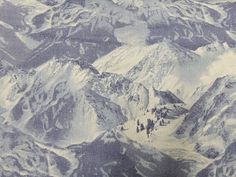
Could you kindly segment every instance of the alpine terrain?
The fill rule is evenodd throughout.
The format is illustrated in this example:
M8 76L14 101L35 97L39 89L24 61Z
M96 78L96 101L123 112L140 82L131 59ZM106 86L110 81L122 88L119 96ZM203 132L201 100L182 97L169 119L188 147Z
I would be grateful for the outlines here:
M0 0L0 171L0 177L236 177L236 32L236 0L92 0Z

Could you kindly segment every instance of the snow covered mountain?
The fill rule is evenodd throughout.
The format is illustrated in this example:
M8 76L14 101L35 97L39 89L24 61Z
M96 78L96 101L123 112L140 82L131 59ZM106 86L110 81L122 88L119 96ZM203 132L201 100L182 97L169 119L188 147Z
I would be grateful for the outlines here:
M117 49L105 56L97 60L94 65L101 72L105 71L117 73L123 75L132 81L142 83L145 87L149 89L153 88L164 91L168 90L170 91L180 98L184 100L190 99L194 92L195 88L199 86L199 77L204 69L205 62L200 55L197 54L176 44L174 44L168 41L165 41L160 43L149 46L140 47L132 46L123 46Z
M116 47L120 45L113 34L113 27L105 16L101 13L91 9L85 8L77 1L66 1L60 4L56 7L53 7L41 4L33 0L30 2L21 4L14 1L3 1L1 4L1 11L0 20L2 21L1 25L1 44L3 45L1 48L1 58L5 59L12 63L26 67L37 66L54 57L61 57L66 56L76 58L81 58L90 62L112 50ZM18 20L19 26L17 23L11 24L7 24ZM13 11L16 17L15 19L11 15ZM39 11L32 11L34 7Z
M133 45L149 43L150 44L157 43L167 39L178 44L182 47L195 50L199 47L209 44L213 42L226 43L232 47L235 45L235 29L233 19L234 3L228 3L224 2L217 4L213 4L188 0L184 1L163 1L155 0L149 1L145 0L129 1L118 0L114 1L110 0L103 0L98 2L93 0L81 0L77 1L69 0L28 0L24 2L5 0L1 2L0 10L1 48L0 53L2 58L12 63L25 67L37 66L54 57L64 57L64 56L81 59L91 63L102 56L110 52L124 43Z
M55 142L66 141L70 138L68 143L75 142L80 142L93 139L96 134L104 130L113 128L123 123L128 120L135 119L149 108L151 109L154 105L177 104L183 104L183 102L168 90L167 92L154 90L148 90L146 87L139 83L135 83L121 75L106 72L101 74L91 65L80 61L56 60L54 59L33 70L23 71L14 70L1 79L0 81L8 90L0 94L1 102L0 106L9 110L5 114L5 123L11 124L19 128L24 131L29 132L40 140L48 142ZM90 131L88 132L87 126L90 126ZM155 92L154 97L151 95Z
M180 177L234 175L235 122L236 80L235 76L236 36L235 14L236 2L229 0L204 1L200 0L98 0L0 0L0 138L2 143L0 147L0 176L86 176L141 176Z
M196 150L203 154L212 158L214 158L223 152L226 146L235 141L235 129L236 123L234 119L235 117L235 87L236 79L232 76L226 76L217 79L213 84L191 108L188 114L180 127L176 131L177 136L189 136L196 141Z
M156 49L151 52L148 56L143 58L140 62L127 72L126 77L136 82L142 83L144 85L148 88L153 87L158 90L169 90L181 98L186 99L188 92L187 88L190 90L196 80L194 77L199 63L199 59L198 56L190 51L183 49L182 47L171 44L168 42L164 42L158 44Z
M82 142L84 137L94 136L95 132L111 128L123 122L128 119L123 114L120 106L114 103L107 98L95 92L96 90L89 87L89 80L100 76L96 70L89 65L87 67L85 64L78 62L66 62L53 60L45 64L34 70L33 74L26 72L20 79L19 75L8 76L9 78L2 79L3 84L6 84L6 88L11 88L1 96L1 103L2 107L7 107L9 113L5 121L6 122L14 124L19 128L26 130L37 137L49 141L56 141L61 140L70 135L72 137L76 135L78 140L82 137ZM90 132L89 134L86 127L90 125ZM15 78L15 82L11 80Z
M61 149L57 148L50 148L54 150L52 150L48 147L42 144L35 142L35 140L29 136L22 133L16 129L9 126L4 125L0 125L0 134L1 144L0 148L1 152L0 159L0 175L5 177L6 176L16 176L20 177L27 176L31 177L42 176L69 176L72 172L73 168L77 167L77 162L72 153L66 150Z
M60 148L44 144L37 142L29 136L24 134L12 127L0 125L0 132L1 144L0 148L1 152L0 159L0 172L1 176L17 176L21 177L26 176L33 177L40 176L56 176L60 177L79 176L102 176L106 175L111 176L137 176L141 177L150 176L184 177L188 175L189 167L185 161L177 161L162 153L155 151L151 151L144 147L140 149L141 145L126 138L124 135L117 132L110 132L104 133L91 143L83 143L79 145L74 145L64 148ZM169 169L164 169L168 163Z

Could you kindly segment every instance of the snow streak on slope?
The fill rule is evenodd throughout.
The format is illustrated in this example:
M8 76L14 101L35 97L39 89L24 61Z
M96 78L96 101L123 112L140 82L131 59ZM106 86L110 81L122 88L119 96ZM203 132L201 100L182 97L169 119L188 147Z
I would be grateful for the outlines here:
M142 83L145 87L149 89L153 87L159 90L169 90L178 96L183 99L189 98L192 93L192 90L199 84L199 80L198 75L201 71L201 64L203 63L198 55L177 45L171 44L168 41L146 47L140 46L127 46L119 48L95 62L94 66L98 68L99 71L107 71L122 74L126 77L135 82Z
M225 151L225 152L221 159L215 161L207 167L200 171L197 175L197 177L207 177L214 176L218 177L223 176L232 177L236 175L235 173L236 165L235 167L236 157L236 144L235 142L231 144L230 144Z
M167 39L176 43L185 48L196 50L199 47L215 42L224 43L228 43L231 47L235 45L235 41L231 34L235 34L233 19L234 15L233 12L235 8L234 3L225 3L215 4L201 3L189 0L179 1L158 1L154 0L148 1L126 1L120 0L116 1L106 0L102 0L98 2L93 0L65 1L44 0L40 1L29 0L22 2L5 0L1 5L0 21L5 25L0 25L2 38L7 42L7 46L1 47L0 54L2 58L11 62L26 67L37 66L56 56L57 57L66 56L92 62L123 44L134 45L139 44L145 45L146 43L153 44ZM5 29L6 26L10 26L12 30ZM15 16L12 15L14 11Z
M53 143L61 142L68 144L94 139L96 135L105 130L115 127L128 119L135 119L147 109L155 105L162 105L168 103L175 104L184 103L169 91L155 91L154 97L152 94L153 90L148 90L144 85L132 81L121 75L117 74L104 72L100 74L93 66L85 62L66 59L62 60L54 59L42 65L34 70L25 71L19 70L13 70L7 75L0 80L8 89L4 94L0 94L1 102L0 106L7 108L7 112L3 114L6 118L4 122L14 125L24 131L32 133L37 139ZM90 131L87 130L90 126Z
M179 160L175 160L164 154L154 149L148 148L128 139L124 134L117 132L107 132L98 137L97 139L90 143L85 143L81 145L73 145L69 147L72 151L76 153L76 157L80 159L80 163L71 176L85 175L83 176L108 176L115 177L119 176L124 177L128 176L147 177L145 176L154 177L158 176L179 177L187 177L189 170L189 165L185 161Z
M189 95L193 87L196 83L197 79L196 72L198 72L199 62L200 64L199 58L196 54L182 48L178 46L171 44L168 42L164 42L157 45L157 46L147 57L143 58L140 62L127 72L126 77L136 82L140 82L141 83L148 88L153 87L158 90L169 90L181 98L186 99Z
M70 141L82 141L94 137L95 133L105 129L109 129L121 123L127 119L123 114L120 106L112 102L107 98L100 95L85 85L94 77L97 77L98 73L96 70L88 65L83 65L83 63L73 62L59 62L52 60L36 69L35 73L32 77L33 82L26 83L25 89L21 91L22 94L15 94L19 97L17 102L10 111L11 120L6 120L5 122L13 123L19 128L31 133L38 138L44 140L52 142L62 140L71 136ZM89 134L87 127L91 125L91 130ZM78 129L79 126L82 129ZM7 94L12 94L11 92Z
M93 64L99 71L104 72L110 72L125 75L131 68L137 64L146 57L147 57L151 54L153 50L155 50L157 46L156 45L146 46L133 46L125 45L123 46L118 48L114 50L110 53L99 59Z
M228 159L234 153L231 148L223 154L226 147L235 141L235 82L235 36L235 2L176 0L29 0L22 2L15 0L0 0L0 87L0 136L2 140L0 160L0 176L81 176L144 176L192 177L209 163L213 163L199 174L220 176L220 174L234 175L234 167ZM147 139L148 119L153 120L154 127ZM144 130L140 132L137 128L137 119L144 124ZM159 116L165 116L164 126L159 126ZM228 163L227 168L222 167L220 163ZM210 158L220 157L216 163ZM55 147L56 144L65 148ZM234 76L224 76L229 74Z
M1 152L0 159L0 176L15 176L19 177L28 176L33 177L40 176L69 176L77 165L77 160L73 157L73 153L65 150L54 147L53 150L49 150L50 148L37 142L32 138L20 132L16 129L6 125L0 125L0 136L1 144L0 148Z
M223 152L226 146L235 141L235 128L236 124L235 117L235 82L235 77L231 76L225 76L216 80L213 84L192 107L189 112L182 124L177 130L176 132L178 136L190 136L196 143L195 149L209 158L214 158Z
M109 18L98 9L91 9L83 7L80 2L70 1L66 1L56 6L44 5L36 1L35 2L41 5L36 7L32 5L34 3L18 3L7 1L5 1L0 7L1 11L0 16L0 20L2 21L12 28L11 30L5 28L5 26L0 25L0 32L3 39L7 42L5 46L0 48L0 57L12 63L28 68L37 66L49 60L55 56L60 57L67 56L75 58L79 58L81 57L85 60L92 62L96 59L112 50L120 45L120 44L113 35L113 27ZM15 12L15 17L11 16L12 12Z
M149 46L123 46L117 49L105 56L95 62L94 65L100 72L106 71L121 74L133 81L143 84L146 88L154 87L159 90L169 90L187 102L191 104L206 90L210 83L214 81L216 77L234 73L234 64L232 64L234 59L234 49L230 49L227 44L221 44L217 42L208 45L200 48L194 52L185 49L175 44L174 45L167 41L161 43ZM221 67L223 63L226 67Z

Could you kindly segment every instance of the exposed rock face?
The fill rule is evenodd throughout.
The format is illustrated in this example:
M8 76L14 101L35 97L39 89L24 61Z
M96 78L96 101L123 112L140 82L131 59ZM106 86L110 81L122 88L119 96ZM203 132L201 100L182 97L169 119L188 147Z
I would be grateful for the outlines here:
M161 153L157 152L151 152L147 153L146 149L141 147L138 144L127 139L121 134L112 132L108 132L100 136L96 140L89 144L77 145L69 147L72 151L76 153L76 157L78 157L81 162L78 167L73 173L72 175L97 176L104 176L104 175L113 177L118 176L132 176L143 177L147 176L154 177L158 176L175 177L182 177L187 176L188 170L188 165L180 161L178 162Z
M225 76L216 80L213 84L192 107L189 112L182 124L176 131L177 136L188 136L192 138L198 142L196 145L196 149L205 155L214 158L220 154L224 150L225 146L235 141L235 133L234 129L235 125L235 108L236 104L235 99L236 79L232 76ZM212 141L209 140L212 139Z
M199 173L197 177L210 176L235 176L235 163L236 107L236 76L234 62L236 38L236 3L232 0L217 0L211 1L193 0L66 0L0 0L0 159L0 176L65 177L80 176L91 177L95 176L180 177L188 177L200 170L199 162L207 163L213 159L219 158ZM127 139L124 131L131 135L130 138L149 138L141 141L142 145ZM155 142L161 143L160 149L171 155L170 157L155 149L148 149L149 145L156 148ZM170 148L168 143L158 141L166 140L180 143L178 147ZM176 138L184 138L187 147L192 149L182 148L182 141ZM216 80L208 90L211 80ZM216 75L214 69L220 71ZM180 161L175 159L191 159ZM180 157L187 154L188 158ZM226 65L232 62L232 66ZM182 123L183 114L185 117ZM162 120L163 117L169 120Z
M218 160L215 161L207 167L199 172L197 175L197 177L212 177L210 176L219 177L223 176L228 177L235 176L236 168L235 164L236 158L236 143L234 142L228 146L222 158Z
M6 125L0 125L0 134L1 144L0 148L1 152L0 159L0 173L2 177L11 176L17 176L21 177L25 176L34 177L38 176L47 177L55 175L58 176L68 176L72 172L70 168L74 168L73 160L68 153L68 157L59 155L60 153L64 153L65 150L59 149L50 150L45 146L35 142L35 140L28 136L13 128Z
M56 61L55 60L47 63L36 69L34 74L26 84L26 88L17 94L19 98L16 104L13 103L12 109L10 110L11 120L5 120L30 133L39 139L52 143L67 139L77 135L82 138L81 141L86 140L81 137L88 138L93 135L94 136L96 132L113 128L127 120L120 106L111 100L112 94L123 96L127 94L125 82L120 82L117 86L116 81L119 76L114 75L113 80L103 81L102 77L93 67L88 64L78 62ZM17 85L21 85L22 80L17 80ZM130 87L134 87L130 81ZM88 125L90 125L90 131L88 131ZM79 78L79 76L83 76L83 78ZM9 94L13 94L10 90ZM24 76L26 78L28 74ZM122 93L122 88L124 89Z
M1 22L0 31L2 38L0 41L1 48L0 53L1 58L18 65L22 67L35 67L49 60L53 57L64 57L64 56L81 59L91 63L102 56L110 52L124 43L127 43L126 37L130 32L138 38L142 38L142 42L150 44L157 43L167 40L176 43L185 48L193 50L216 41L220 43L227 43L231 46L235 46L235 40L231 32L235 32L234 15L235 3L221 3L213 5L191 1L133 1L114 1L106 0L98 2L82 0L78 1L70 0L42 0L36 1L32 0L28 2L2 1L0 9L1 9L0 18ZM120 39L119 30L123 33ZM138 30L137 28L142 28L146 30ZM38 11L32 11L35 7Z

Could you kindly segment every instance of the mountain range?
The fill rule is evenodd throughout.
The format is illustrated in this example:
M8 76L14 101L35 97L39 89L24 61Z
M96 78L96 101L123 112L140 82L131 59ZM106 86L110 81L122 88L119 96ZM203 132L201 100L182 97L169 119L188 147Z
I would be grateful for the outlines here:
M236 90L235 50L236 38L236 0L214 0L210 1L194 0L75 0L28 0L24 1L10 0L0 0L0 140L0 176L65 177L115 177L119 176L138 177L208 177L235 176L235 166ZM160 123L164 115L164 124Z

